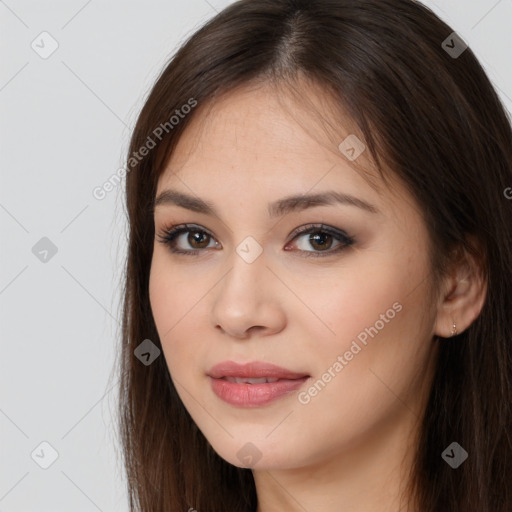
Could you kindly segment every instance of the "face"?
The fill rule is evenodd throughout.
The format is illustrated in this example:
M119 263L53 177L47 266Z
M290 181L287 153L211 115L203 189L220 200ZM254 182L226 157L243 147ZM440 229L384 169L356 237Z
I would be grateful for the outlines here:
M290 113L297 105L284 109L284 99L263 88L238 90L217 101L207 116L199 114L187 127L158 183L156 197L162 196L155 210L155 242L150 278L151 306L168 368L182 402L201 431L219 455L235 466L268 469L298 468L318 463L355 449L384 441L391 431L405 433L423 406L432 368L435 313L428 291L430 270L426 226L410 195L397 181L391 188L371 186L354 164L367 164L365 151L353 162L309 124L299 122ZM306 194L338 194L339 201L305 201ZM190 196L197 202L183 201L166 190ZM214 213L198 206L198 199L208 204ZM299 200L279 203L290 196L299 196ZM174 226L184 230L175 234L168 230ZM274 381L244 381L250 377ZM351 132L345 131L338 144Z

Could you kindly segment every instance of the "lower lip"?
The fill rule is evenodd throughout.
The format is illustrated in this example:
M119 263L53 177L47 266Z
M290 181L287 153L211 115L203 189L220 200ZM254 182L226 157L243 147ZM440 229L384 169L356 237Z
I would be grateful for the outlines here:
M224 379L209 377L210 379L213 392L220 398L229 404L240 407L257 407L265 405L274 401L298 389L307 381L309 377L304 377L300 379L288 380L284 379L272 383L254 384L230 382Z

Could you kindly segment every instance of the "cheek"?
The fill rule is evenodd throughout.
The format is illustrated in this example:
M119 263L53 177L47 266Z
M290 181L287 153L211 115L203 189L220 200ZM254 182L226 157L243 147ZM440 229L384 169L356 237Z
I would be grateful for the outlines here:
M315 320L311 324L311 316L303 320L300 329L308 333L316 356L312 361L312 369L316 377L334 382L324 397L336 401L336 395L342 393L352 405L364 396L364 403L374 403L387 397L394 400L394 396L386 390L386 384L399 392L412 382L427 356L431 318L428 314L426 273L429 269L424 256L393 252L384 253L379 251L360 259L357 266L350 266L350 272L341 272L335 279L339 285L333 286L331 281L316 289L315 295L309 294L311 309L317 312L324 325ZM338 378L330 378L328 373L335 374ZM380 382L378 376L387 384Z
M428 312L427 280L425 276L428 267L424 257L418 254L416 258L394 253L389 259L379 252L372 264L362 264L357 268L352 268L350 273L337 279L339 286L327 288L329 296L317 300L315 306L333 333L313 338L316 360L314 365L315 377L321 381L311 393L315 396L316 407L325 408L335 424L337 415L342 411L350 417L360 419L360 425L370 425L381 414L396 404L396 396L404 396L414 387L415 381L423 378L424 366L430 347L428 341L432 319Z
M149 281L149 292L150 304L155 323L162 343L166 340L164 334L171 329L177 305L176 294L172 293L173 285L168 273L163 272L163 265L159 263L159 260L154 258L152 263Z
M150 304L153 316L162 347L164 355L171 373L187 355L187 349L190 350L192 337L188 328L187 324L201 296L199 290L194 294L194 286L180 281L179 272L170 272L164 258L155 257L152 264L149 282L149 290ZM188 332L188 338L183 337L183 332ZM184 342L180 343L181 338Z
M187 315L193 312L194 307L199 303L204 292L203 288L194 281L194 276L187 272L183 272L168 258L166 254L162 254L162 249L158 247L155 251L151 267L149 282L149 294L151 307L157 328L161 337L162 344L166 342L167 337L171 337L181 323L187 319Z
M417 295L409 293L419 284L413 280L412 274L422 275L419 268L410 268L406 262L402 262L394 255L388 256L378 251L363 258L357 256L357 265L350 265L313 283L305 289L303 284L302 295L307 298L306 305L315 313L317 320L311 315L303 315L302 328L310 332L314 329L318 334L311 338L315 345L328 352L349 350L352 340L359 338L364 344L365 337L369 339L368 329L375 334L375 327L379 333L376 337L383 338L385 333L403 325L409 314L416 314L410 309ZM301 286L300 282L296 280L295 287Z

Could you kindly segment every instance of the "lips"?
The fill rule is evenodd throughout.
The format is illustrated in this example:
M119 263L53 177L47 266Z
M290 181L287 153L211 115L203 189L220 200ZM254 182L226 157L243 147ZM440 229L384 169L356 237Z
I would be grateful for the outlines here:
M219 398L233 406L247 408L264 406L299 389L311 376L305 373L296 372L268 363L255 362L244 364L239 364L228 360L211 368L208 373L213 391Z
M277 381L281 379L275 378L266 377L256 378L249 378L227 377L221 377L223 378L229 382L240 384L245 383L254 385L257 384L272 383Z
M254 362L243 364L239 364L232 361L225 361L214 366L209 370L208 375L213 378L224 378L245 379L245 381L252 379L267 379L282 380L280 379L293 380L300 379L310 376L306 373L295 372L269 363L258 362Z

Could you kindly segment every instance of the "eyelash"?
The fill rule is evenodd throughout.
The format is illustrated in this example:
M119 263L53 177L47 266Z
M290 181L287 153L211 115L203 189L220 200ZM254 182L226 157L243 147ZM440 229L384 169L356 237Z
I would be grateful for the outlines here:
M299 235L325 233L332 236L343 243L333 250L323 251L308 251L298 250L307 254L302 257L326 257L340 252L351 246L355 243L355 239L349 236L344 232L334 228L320 224L309 224L300 228L293 233L293 237L290 242L295 240ZM176 254L181 254L189 256L196 256L205 249L180 250L175 247L175 240L181 233L193 232L205 234L212 238L215 238L208 231L198 228L193 225L186 224L182 225L172 225L165 228L162 233L157 235L160 243L167 245L171 251Z

